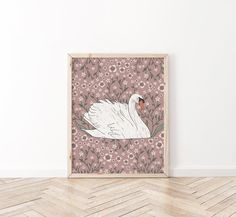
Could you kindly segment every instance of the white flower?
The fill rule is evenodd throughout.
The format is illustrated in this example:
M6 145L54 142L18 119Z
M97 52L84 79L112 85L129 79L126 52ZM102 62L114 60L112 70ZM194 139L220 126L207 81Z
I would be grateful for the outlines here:
M100 81L99 85L100 87L104 87L105 85L106 84L102 81Z
M139 85L142 89L143 88L145 87L145 82L141 81L140 80Z
M134 154L133 153L129 153L128 157L131 159L135 158L134 157Z
M122 159L121 158L120 156L117 156L116 159L118 162Z
M125 67L128 68L130 67L130 63L125 63Z
M116 66L115 65L111 65L109 68L109 72L116 72Z
M124 159L123 161L125 165L126 163L126 166L129 162L128 159Z
M144 76L144 78L148 78L150 76L146 73Z
M109 154L105 154L104 159L104 160L109 161L111 161L112 157L113 156Z
M159 148L163 146L163 142L162 141L158 141L156 144L156 146L160 147Z
M164 84L160 84L158 88L159 91L163 92L164 90Z
M125 72L125 68L124 67L120 67L119 70L122 74L123 73Z

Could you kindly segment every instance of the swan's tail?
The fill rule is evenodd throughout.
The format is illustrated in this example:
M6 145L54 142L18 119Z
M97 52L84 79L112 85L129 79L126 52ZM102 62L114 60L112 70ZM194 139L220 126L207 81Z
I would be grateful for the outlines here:
M88 113L85 113L83 118L94 127L95 127L91 121L90 120Z
M104 134L103 133L96 129L91 130L81 129L90 135L94 137L105 138L106 138ZM84 115L84 119L94 127L96 128L96 127L90 120L88 113L85 113Z

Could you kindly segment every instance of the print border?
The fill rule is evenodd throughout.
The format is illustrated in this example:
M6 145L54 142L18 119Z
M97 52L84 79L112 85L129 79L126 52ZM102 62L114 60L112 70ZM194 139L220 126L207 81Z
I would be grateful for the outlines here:
M169 177L169 133L168 110L168 54L114 54L100 54L92 53L94 54L86 53L88 54L82 53L69 53L68 56L68 110L67 114L68 124L67 130L68 136L68 149L67 164L68 178L150 178L165 177ZM128 174L124 173L118 174L92 174L88 173L86 174L76 173L72 173L72 134L71 129L72 131L72 93L71 89L72 79L72 59L75 58L80 58L78 57L85 58L99 57L102 58L112 58L121 57L128 58L126 57L139 58L153 58L151 57L160 58L164 58L164 80L165 84L164 95L164 141L165 148L164 149L164 173L152 174Z

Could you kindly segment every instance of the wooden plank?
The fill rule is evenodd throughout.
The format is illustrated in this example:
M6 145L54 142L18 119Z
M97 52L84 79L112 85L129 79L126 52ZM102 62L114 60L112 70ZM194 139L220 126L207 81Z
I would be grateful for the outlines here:
M212 217L223 217L236 216L236 181L234 177L219 178L198 178L142 179L99 179L98 181L94 179L72 179L57 178L52 180L46 179L27 179L7 180L7 182L1 182L0 201L0 217L54 217L58 216L63 217L107 216L156 216L157 212L160 217Z

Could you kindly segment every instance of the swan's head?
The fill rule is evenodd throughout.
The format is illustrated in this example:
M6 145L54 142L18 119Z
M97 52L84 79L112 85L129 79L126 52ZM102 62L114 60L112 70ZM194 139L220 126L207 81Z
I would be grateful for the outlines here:
M144 106L145 102L142 96L138 94L133 94L130 99L130 101L135 101L133 102L138 103L142 111L144 108Z

